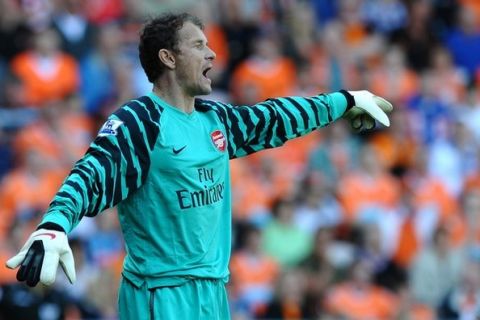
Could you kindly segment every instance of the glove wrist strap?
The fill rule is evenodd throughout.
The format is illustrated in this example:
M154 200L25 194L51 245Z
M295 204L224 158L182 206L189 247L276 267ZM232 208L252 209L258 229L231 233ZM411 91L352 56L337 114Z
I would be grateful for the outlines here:
M344 95L347 101L347 106L346 111L350 110L351 108L355 106L355 101L353 96L347 91L342 89L342 90L338 91Z
M51 222L46 222L44 223L39 225L36 230L43 229L45 229L57 231L66 233L64 229L59 225Z

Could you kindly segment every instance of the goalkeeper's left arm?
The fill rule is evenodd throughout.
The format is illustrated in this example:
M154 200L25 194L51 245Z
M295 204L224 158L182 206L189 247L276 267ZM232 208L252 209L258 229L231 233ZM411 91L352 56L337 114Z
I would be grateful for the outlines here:
M384 99L376 96L367 91L342 91L326 94L322 94L311 97L286 97L271 99L256 104L252 106L237 106L209 101L200 101L199 107L215 110L225 125L228 141L227 145L230 158L242 157L264 149L277 147L283 145L287 140L302 136L314 130L327 125L343 117L350 121L353 128L357 130L372 129L376 120L389 127L389 120L386 112L392 111L392 105Z

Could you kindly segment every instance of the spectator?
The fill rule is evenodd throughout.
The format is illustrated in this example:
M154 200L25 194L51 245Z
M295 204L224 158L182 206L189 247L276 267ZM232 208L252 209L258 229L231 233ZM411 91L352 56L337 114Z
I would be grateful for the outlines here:
M383 62L371 72L369 87L373 93L374 92L379 95L387 97L396 104L404 103L414 96L418 90L418 79L416 74L405 65L405 53L398 47L392 47L385 53Z
M441 32L438 34L444 35L447 31L452 29L456 23L458 12L461 6L461 2L466 2L462 0L460 1L454 0L442 0L434 2L434 9L433 16L436 29ZM469 0L465 0L468 2L476 2L476 0L471 1Z
M293 2L288 15L283 18L288 27L285 31L288 32L285 36L287 40L285 42L292 44L285 48L286 53L294 58L296 64L303 68L307 65L310 57L313 57L323 49L319 47L316 39L318 32L315 20L314 14L309 3L301 2ZM328 78L323 80L328 81Z
M80 91L83 98L85 111L90 115L97 115L101 113L102 108L108 107L115 102L118 97L118 89L116 85L115 73L122 61L121 57L123 53L122 46L122 32L117 24L112 24L99 29L96 39L96 45L92 49L89 55L82 60L80 64L80 70L81 82Z
M57 171L48 168L47 162L43 156L32 148L25 156L23 165L12 171L4 177L0 190L0 214L1 218L0 239L4 236L15 220L18 220L24 223L31 221L39 214L47 208L49 203L55 194L62 181L62 174Z
M398 0L366 0L362 6L362 17L366 24L372 27L375 31L387 34L387 35L405 26L407 21L407 11L403 2Z
M379 157L381 161L396 177L400 177L414 164L416 156L422 147L416 136L414 134L410 120L410 114L408 110L402 109L396 109L392 115L391 127L387 130L377 131L369 138L369 141L378 152Z
M58 279L55 284L60 290L64 290L68 292L72 298L79 300L86 299L89 288L95 285L100 275L98 266L87 259L87 254L85 251L85 245L80 239L72 238L69 242L75 260L77 281L72 285L63 273L58 273Z
M469 262L464 265L461 279L459 283L455 285L445 299L439 310L439 317L443 319L477 319L480 315L480 268L478 262Z
M53 12L53 6L52 1L46 0L32 0L28 1L23 1L19 3L23 17L29 28L36 32L40 32L48 28L51 24L51 20Z
M405 270L391 259L392 255L392 232L387 228L380 224L387 224L387 219L383 219L379 224L369 224L364 226L360 229L361 245L357 250L357 254L358 258L368 265L372 275L372 281L376 284L392 291L396 291L405 284L407 278Z
M258 313L258 319L270 319L274 320L281 319L298 319L309 318L313 316L308 309L304 299L305 289L305 279L303 274L297 270L293 269L285 272L281 277L279 281L276 296L273 301L268 304L264 310Z
M310 235L293 224L294 204L292 200L279 198L274 204L272 209L273 219L265 228L263 232L262 246L264 251L278 262L282 268L286 268L295 266L309 254L312 244L312 240Z
M48 29L37 34L34 38L34 47L30 50L15 56L11 62L11 67L15 75L19 77L24 85L27 104L38 107L41 107L44 103L64 98L74 93L78 89L79 81L78 66L73 57L60 51L58 34L53 29Z
M417 1L410 1L410 6L408 23L405 29L401 30L392 36L394 42L401 46L404 50L407 66L419 73L430 67L430 60L433 50L438 42L439 37L434 21L432 2L428 0L419 0Z
M445 136L442 138L440 135L431 146L428 164L429 170L431 174L441 180L450 194L456 197L460 194L463 186L463 182L466 176L473 173L477 165L477 158L475 144L472 139L472 135L465 127L462 123L458 122L446 122ZM450 172L446 176L444 172Z
M345 214L345 221L349 223L364 223L377 221L389 210L395 208L399 200L399 189L398 182L390 175L385 170L383 166L379 161L374 148L368 144L362 147L360 154L360 168L350 172L341 179L338 187L340 200L343 206Z
M378 52L380 45L371 40L375 40L369 38L362 40L369 49L364 51L363 47L354 49L349 48L344 38L343 32L345 32L343 25L337 22L332 22L326 26L323 32L319 35L320 40L313 43L310 49L305 53L310 69L310 82L318 87L318 92L326 92L330 90L337 90L344 87L358 89L360 84L361 79L357 65L357 63L361 65L363 61L373 59Z
M97 230L94 237L88 238L86 244L87 255L94 265L105 267L112 267L116 261L123 259L124 253L123 243L121 239L121 235L119 229L118 218L116 214L116 209L107 209L97 220Z
M463 159L464 165L462 166L460 174L462 175L461 179L465 181L465 177L469 176L475 173L480 164L480 154L478 153L478 149L480 145L475 139L474 134L470 129L464 122L460 121L455 121L452 134L452 144L456 147L461 158Z
M33 149L42 154L45 159L48 159L48 164L51 168L69 170L75 160L87 150L93 129L93 125L90 119L86 115L81 113L81 107L80 102L77 98L73 97L67 100L51 102L46 105L40 111L40 118L28 125L16 135L13 142L15 153L22 159L26 153Z
M194 0L166 0L159 2L155 0L143 0L139 1L125 1L124 3L127 7L127 11L134 11L136 15L144 16L153 15L157 15L166 12L184 11L190 9L195 2Z
M0 287L0 317L3 319L17 320L30 319L44 319L59 320L67 318L80 318L80 312L70 297L62 291L52 288L44 286L42 287L30 288L22 284L17 283Z
M379 34L375 33L369 32L367 25L362 20L362 1L356 0L344 0L339 2L340 4L339 16L337 20L330 23L325 29L325 34L324 45L331 53L335 62L338 58L340 63L333 68L343 68L347 71L352 63L357 64L362 67L369 67L375 64L377 60L381 57L384 41ZM352 80L354 85L358 85L358 79L355 79L355 73L347 74L350 76L344 78L347 83Z
M459 106L459 110L462 115L460 119L468 128L472 133L474 137L476 143L478 144L480 140L480 128L476 124L480 122L480 96L478 93L478 89L473 88L468 91L468 93L465 98ZM480 78L478 76L478 80L477 88L480 88ZM480 76L480 71L478 74Z
M301 179L306 166L306 162L309 156L310 151L319 141L321 137L319 131L287 142L282 148L276 148L267 150L252 155L247 158L242 160L247 162L256 173L258 177L266 184L270 184L269 188L273 191L272 193L275 197L282 196L289 193Z
M242 305L245 305L249 314L254 314L259 308L263 307L271 301L273 297L274 287L279 271L279 265L271 258L266 256L261 250L261 230L251 225L243 230L244 244L240 250L233 254L230 265L231 279L234 290L233 295L240 301Z
M414 261L411 267L411 280L410 282L413 294L415 299L434 308L438 308L448 293L458 281L460 276L464 256L461 250L455 250L450 247L448 235L444 228L439 228L435 233L432 244L421 251Z
M418 219L422 219L423 222L418 221L419 226L422 225L421 238L423 242L427 242L431 240L433 232L437 224L447 220L448 216L453 215L458 213L458 205L455 198L449 192L444 182L429 172L428 163L428 154L425 150L421 150L416 156L414 165L406 173L404 180L406 186L413 197L414 210L425 212L423 214L419 214ZM433 215L427 218L426 210L430 210ZM430 223L426 222L430 218Z
M12 221L5 221L2 225L2 233L5 229L5 233L0 235L0 264L5 264L11 255L15 252L17 248L23 244L26 238L28 238L28 234L34 230L34 226L19 219L15 219ZM7 268L0 268L0 287L4 285L12 284L17 282L15 272L12 272L12 270ZM0 319L2 319L1 315Z
M77 61L81 62L89 53L92 49L94 44L94 36L96 32L95 28L86 18L87 9L83 1L75 0L68 0L66 1L59 1L55 3L56 5L55 11L52 17L53 27L58 33L61 39L63 50L74 57Z
M302 157L302 149L307 153L308 147L308 142L312 141L312 137L305 139L299 138L297 143L292 144L288 144L282 148L287 148L290 153L279 151L275 149L268 150L257 156L249 157L249 159L239 159L234 161L238 164L233 166L235 172L235 168L241 172L232 173L232 180L234 188L238 188L241 192L238 197L238 201L234 206L242 218L246 218L257 224L262 224L269 220L269 209L276 198L294 196L300 174L301 169L295 165L303 163L297 159ZM280 170L284 160L288 164ZM293 152L298 149L298 153Z
M420 303L414 299L411 292L408 287L403 287L399 289L398 300L398 306L396 312L395 319L401 319L424 320L433 320L438 319L437 315L434 309L427 305Z
M236 192L237 196L232 199L233 215L235 219L249 221L258 225L262 225L270 219L270 214L269 209L273 200L274 191L270 189L270 185L263 184L259 178L252 172L251 167L247 162L242 159L237 159L231 162L231 173L232 189Z
M333 230L328 228L321 228L317 230L314 239L314 243L312 251L309 256L300 263L299 267L304 273L306 277L306 305L310 313L320 316L323 314L322 302L326 293L330 287L336 280L342 276L342 270L335 266L332 257L332 250L334 250L333 239Z
M98 310L94 306L96 302L88 298L89 290L97 286L97 282L100 281L100 271L96 264L89 262L86 255L84 242L74 238L69 241L75 260L77 281L72 285L68 280L64 273L59 273L55 286L58 290L67 292L72 300L79 309L82 318L93 319L100 319L101 316Z
M345 123L338 123L338 125L327 128L323 131L323 139L312 148L309 155L308 164L308 170L313 173L318 172L325 178L324 182L328 185L329 188L336 189L335 181L337 181L346 174L358 166L358 157L361 145L359 140L351 136Z
M125 8L124 1L120 0L105 0L101 1L91 0L86 0L84 5L86 9L84 13L87 17L89 21L96 25L107 25L108 23L115 22L121 19L123 16Z
M411 123L414 134L423 144L430 144L439 139L444 139L448 137L448 125L452 120L452 114L451 105L447 104L442 100L440 98L437 91L436 91L434 75L430 72L426 72L422 74L421 83L421 91L410 99L407 103L410 118L409 121Z
M296 79L295 73L296 71L295 66L292 61L281 54L278 39L273 35L264 35L257 38L255 42L253 54L236 68L232 76L231 88L232 96L237 103L246 105L273 97L278 96L286 96L292 93L295 87Z
M312 9L314 10L318 25L322 25L329 22L330 21L338 16L338 2L334 1L324 0L313 0L312 3Z
M350 49L356 49L363 44L367 36L367 30L361 19L361 7L362 1L356 0L341 0L340 3L340 7L338 19L340 23L342 31L342 37L346 43L346 46Z
M439 47L433 51L433 55L431 59L432 63L432 67L431 72L433 85L433 90L438 96L444 103L456 105L465 99L466 89L468 82L466 74L459 68L454 65L449 51L442 47Z
M28 40L31 35L31 31L22 16L18 2L10 0L2 0L0 3L0 73L0 81L4 78L6 63L9 63L11 59L19 53L25 50L27 47Z
M116 306L118 297L117 294L120 280L118 271L110 266L101 266L98 273L101 274L96 283L88 288L88 292L86 296L88 297L89 301L93 303L93 307L101 314L100 319L116 319L118 312Z
M480 51L480 34L474 12L465 7L462 7L459 13L457 27L449 33L446 39L446 44L453 56L455 63L459 66L464 69L470 81L472 80L475 73L480 66L480 57L474 53Z
M294 222L297 227L310 234L314 234L320 227L332 227L340 224L343 217L342 209L339 203L333 194L324 176L319 173L313 174L305 181L305 187L303 188L301 205L297 206L294 213Z
M367 263L363 261L356 261L351 268L350 280L339 284L333 287L326 297L325 306L329 314L335 317L343 317L355 319L389 319L394 316L396 309L396 301L395 296L383 289L371 283L371 270Z
M473 12L475 16L476 25L479 26L480 26L480 4L477 2L479 1L471 0L460 0L460 5L465 8L465 9Z
M465 247L467 253L470 258L474 260L480 260L480 188L467 188L462 196L462 204L463 214L460 218L461 220L456 229L450 230L454 237L455 244Z
M422 231L426 230L419 227L425 227L420 222L427 221L429 226L436 223L436 211L428 207L425 210L417 212L414 205L414 195L407 188L402 195L399 207L397 210L397 225L391 238L394 244L392 258L396 265L397 265L404 269L408 269L412 261L416 256L421 247Z

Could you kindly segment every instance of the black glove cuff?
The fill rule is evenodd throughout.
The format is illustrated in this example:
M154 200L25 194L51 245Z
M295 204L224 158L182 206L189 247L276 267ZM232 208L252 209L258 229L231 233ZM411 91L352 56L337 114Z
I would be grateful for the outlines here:
M64 229L59 225L51 222L46 222L44 223L39 225L36 230L43 229L45 229L57 231L66 233Z
M353 96L347 91L342 89L342 90L338 91L344 95L347 101L347 106L346 111L350 110L351 108L355 106L355 101Z

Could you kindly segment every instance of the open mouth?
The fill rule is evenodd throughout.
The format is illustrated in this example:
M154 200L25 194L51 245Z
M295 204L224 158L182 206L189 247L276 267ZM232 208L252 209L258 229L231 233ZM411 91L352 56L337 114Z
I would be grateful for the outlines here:
M202 73L205 78L209 79L207 73L208 75L209 70L210 72L211 67L207 67Z

